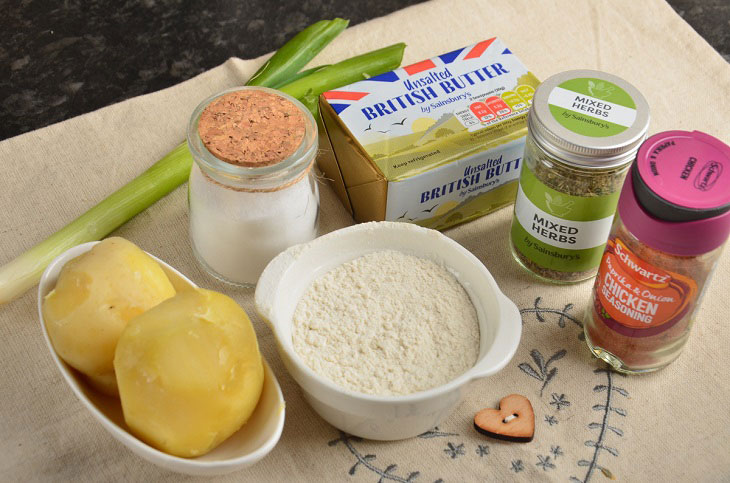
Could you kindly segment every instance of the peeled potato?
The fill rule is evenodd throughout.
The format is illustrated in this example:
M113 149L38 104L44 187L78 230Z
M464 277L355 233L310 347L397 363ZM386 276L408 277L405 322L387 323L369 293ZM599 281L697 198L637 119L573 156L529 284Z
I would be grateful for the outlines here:
M134 244L122 238L113 237L104 240L85 253L68 262L61 271L55 287L46 297L42 307L46 327L54 349L64 361L87 376L96 387L107 394L113 395L117 393L113 364L116 345L119 337L129 320L176 294L175 290L166 275L157 262Z
M263 366L254 329L245 311L227 296L209 290L197 289L180 293L129 322L118 343L114 363L124 417L128 426L140 439L169 454L184 457L194 457L207 453L236 431L247 421L257 405L263 386Z

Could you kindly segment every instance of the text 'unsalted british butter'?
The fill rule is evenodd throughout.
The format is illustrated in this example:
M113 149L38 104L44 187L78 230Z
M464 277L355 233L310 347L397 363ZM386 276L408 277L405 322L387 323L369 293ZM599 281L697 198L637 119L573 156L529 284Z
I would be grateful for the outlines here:
M326 157L320 158L320 166L334 183L335 190L357 221L384 220L413 222L426 227L441 229L478 217L514 201L524 147L528 109L539 81L499 39L494 38L325 93L320 100L323 121L335 154L336 162Z

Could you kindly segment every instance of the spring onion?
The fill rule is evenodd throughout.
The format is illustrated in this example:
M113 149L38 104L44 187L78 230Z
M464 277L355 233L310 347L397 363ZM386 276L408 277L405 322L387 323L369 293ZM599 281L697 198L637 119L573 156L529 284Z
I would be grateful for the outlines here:
M350 58L315 71L307 76L297 79L278 89L298 99L308 95L318 95L327 90L334 89L333 84L342 86L396 69L400 65L405 47L404 42L393 45Z
M277 89L293 81L307 76L324 68L329 65L323 65L304 70L274 85L269 86L272 88Z
M323 92L380 74L395 69L400 65L405 47L405 43L399 43L347 59L338 63L317 68L307 75L302 77L298 77L278 89L298 99L312 112L315 118L318 114L318 97Z
M37 283L44 269L54 258L73 246L86 242L100 239L148 207L187 180L191 166L192 159L186 145L181 144L163 158L130 182L93 207L57 232L0 268L0 303L6 303L21 295Z
M295 75L331 41L347 27L349 21L339 18L332 20L323 20L308 27L300 32L276 52L249 80L246 85L275 87Z
M0 269L0 304L6 303L20 296L37 283L45 267L57 256L77 244L101 239L186 181L192 165L192 159L186 144L182 143L144 172L56 233L4 265ZM281 90L299 99L311 108L317 105L313 102L322 92L343 86L358 80L386 72L399 66L402 59L404 44L399 44L371 52L331 65L312 69L303 76L281 87ZM274 63L273 56L265 68L274 70L283 65L288 70L292 69L290 62ZM310 61L311 57L299 57L297 63L297 71ZM279 77L266 74L268 78L266 85ZM314 56L319 51L309 50L309 55ZM297 36L289 42L297 40Z

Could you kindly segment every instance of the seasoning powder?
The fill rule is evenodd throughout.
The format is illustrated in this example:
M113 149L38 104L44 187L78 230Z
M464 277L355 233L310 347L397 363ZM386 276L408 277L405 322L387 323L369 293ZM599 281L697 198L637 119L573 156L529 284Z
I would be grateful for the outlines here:
M214 276L227 282L247 286L255 285L260 274L271 259L290 246L312 240L317 236L318 189L311 170L317 147L317 129L311 114L294 99L269 89L248 87L226 92L202 103L193 115L188 131L188 144L196 162L191 169L189 184L190 234L194 252L201 264Z
M653 135L642 146L621 193L617 213L594 287L593 299L584 324L586 340L592 352L622 372L650 372L664 367L679 355L687 339L702 296L730 231L730 178L724 174L730 169L730 148L719 140L701 132L671 131Z
M551 77L538 87L528 118L528 134L511 232L513 254L520 264L541 278L556 282L577 282L595 275L611 225L621 187L628 168L646 134L649 121L648 105L639 91L622 79L602 72L581 70L561 73Z
M452 273L435 262L395 251L382 251L371 253L341 265L314 281L299 301L293 317L293 344L296 351L311 369L342 387L358 392L377 395L405 395L441 385L457 377L475 364L479 353L479 329L476 311L468 295Z

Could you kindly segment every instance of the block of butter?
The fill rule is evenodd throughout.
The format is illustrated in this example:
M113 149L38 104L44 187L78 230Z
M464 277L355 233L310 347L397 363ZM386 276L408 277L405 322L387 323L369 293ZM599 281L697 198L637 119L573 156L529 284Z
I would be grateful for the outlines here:
M469 46L325 93L319 98L322 120L335 156L321 156L319 163L326 176L334 182L335 191L358 222L377 220L407 221L431 228L442 229L478 217L514 201L523 152L528 108L539 81L499 39L493 38Z

